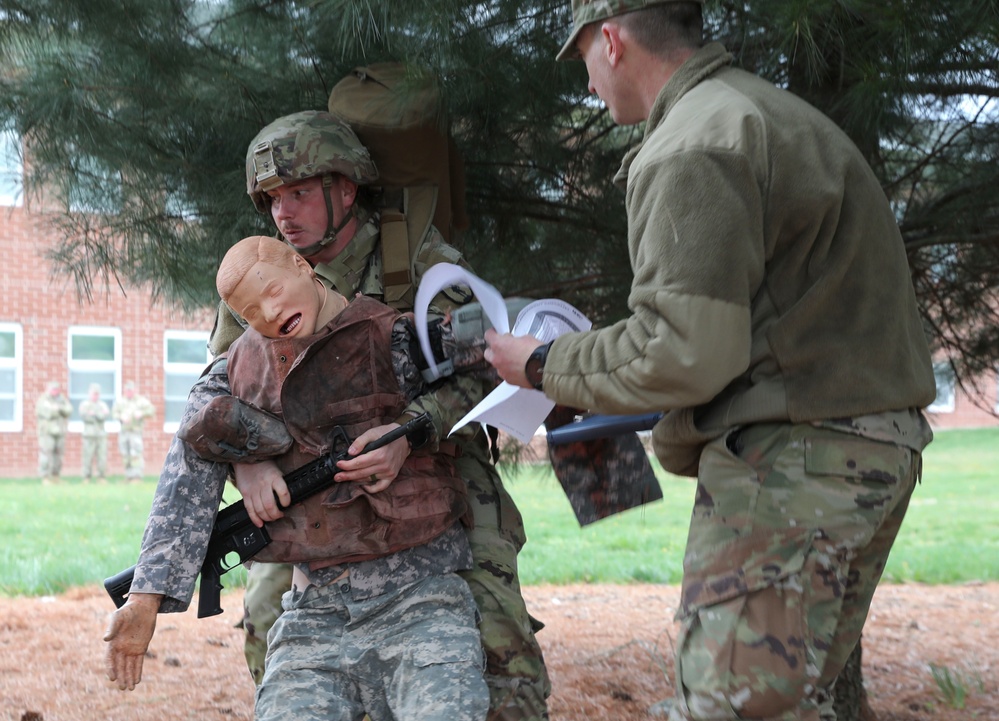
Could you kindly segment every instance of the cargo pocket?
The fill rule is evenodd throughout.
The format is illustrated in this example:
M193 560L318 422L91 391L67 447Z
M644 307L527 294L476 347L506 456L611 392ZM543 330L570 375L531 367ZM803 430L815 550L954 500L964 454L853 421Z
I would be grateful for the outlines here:
M702 577L686 581L680 614L684 622L677 653L678 694L686 707L700 717L774 718L797 705L809 682L807 625L808 587L801 577L812 548L804 531L798 537L783 538L780 547L767 550L766 545L743 542L732 548L732 554L718 554L718 566L704 569Z
M757 470L730 449L728 439L739 431L733 431L707 445L702 454L684 561L685 575L690 572L697 574L702 563L709 563L719 550L752 535L754 526L753 522L761 486Z
M804 465L806 473L822 486L822 496L815 495L814 503L822 514L820 524L831 542L846 550L866 546L891 512L901 503L907 501L914 485L913 452L902 446L834 433L824 433L806 440Z

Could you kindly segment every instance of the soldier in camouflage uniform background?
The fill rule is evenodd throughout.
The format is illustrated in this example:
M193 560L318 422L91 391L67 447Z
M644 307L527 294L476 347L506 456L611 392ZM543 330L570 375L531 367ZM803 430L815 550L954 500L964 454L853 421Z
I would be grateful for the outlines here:
M100 484L106 482L107 466L107 434L105 423L110 416L110 408L100 399L101 389L99 384L90 384L88 398L80 403L79 412L83 424L82 441L82 477L85 484L95 477Z
M279 119L260 132L247 149L248 190L258 209L270 214L282 236L313 264L317 274L348 298L358 292L383 299L379 212L364 187L378 172L349 127L325 113L306 111ZM486 656L486 679L490 693L490 719L547 719L548 675L534 633L540 626L527 612L517 577L517 556L526 539L521 516L491 463L485 432L468 426L452 440L459 444L458 471L468 484L475 529L468 532L473 556L473 570L461 573L471 589L481 616L479 629ZM132 587L133 592L163 595L160 612L181 611L188 606L214 513L207 517L203 508L219 502L228 467L200 458L189 446L175 439L168 454L153 503ZM288 571L271 564L253 564L246 596L247 659L256 681L262 672L266 632L280 608L280 594L288 591ZM408 405L407 415L429 412L434 420L433 448L443 441L451 427L486 394L491 385L482 379L451 377ZM343 464L347 469L337 480L362 479L379 469L379 477L393 476L409 448L401 441ZM424 269L437 262L464 263L458 251L445 243L436 228L429 226L414 265L417 285ZM218 362L193 387L184 419L193 415L212 398L229 392L224 363ZM243 330L241 320L222 304L210 344L214 353L222 353ZM430 311L441 314L471 299L467 289L447 288L434 297ZM130 629L128 604L116 615L119 627ZM266 472L264 463L241 464L242 472ZM242 478L241 492L259 478ZM258 581L260 570L268 573L267 581ZM124 644L121 633L108 634ZM266 193L260 183L266 179L269 183Z
M58 482L62 467L68 421L72 413L72 405L66 396L61 392L59 383L52 381L47 384L45 392L36 401L35 409L39 452L39 475L44 485Z
M118 446L123 462L126 481L134 482L141 479L144 468L143 429L145 420L155 415L155 408L148 398L138 393L135 383L128 380L123 389L123 396L114 403L113 418L121 423L118 439Z
M703 44L700 3L669 0L572 0L573 30L558 59L583 58L591 91L599 94L617 124L646 123L642 143L627 153L615 181L626 189L629 251L634 273L628 318L604 329L561 336L550 344L488 332L486 358L513 384L541 389L557 403L613 415L668 410L653 431L653 448L665 469L699 479L687 541L676 653L676 699L653 707L673 720L834 719L832 687L860 636L869 606L919 474L922 451L932 436L921 410L935 399L934 377L901 237L890 204L862 154L832 121L798 98L730 65L732 58L719 43Z

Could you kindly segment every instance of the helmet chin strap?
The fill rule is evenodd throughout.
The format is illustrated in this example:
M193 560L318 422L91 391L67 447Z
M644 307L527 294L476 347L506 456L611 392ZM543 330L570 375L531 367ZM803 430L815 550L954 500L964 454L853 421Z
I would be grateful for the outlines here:
M305 248L295 248L300 255L307 257L315 255L335 241L339 232L355 217L354 206L347 210L338 226L334 227L334 216L331 198L332 176L327 174L323 179L323 196L326 204L328 223L326 233L321 240Z

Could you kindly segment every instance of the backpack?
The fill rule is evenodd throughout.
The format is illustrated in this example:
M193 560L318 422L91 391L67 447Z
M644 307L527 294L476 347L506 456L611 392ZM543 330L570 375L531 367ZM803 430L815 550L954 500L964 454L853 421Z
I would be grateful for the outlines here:
M430 75L415 73L402 63L378 63L356 68L332 88L328 104L328 112L348 123L370 152L379 173L384 301L390 305L411 307L415 290L415 266L424 239L431 224L438 229L447 243L453 244L456 234L468 226L464 203L465 186L462 161L446 127L439 88Z

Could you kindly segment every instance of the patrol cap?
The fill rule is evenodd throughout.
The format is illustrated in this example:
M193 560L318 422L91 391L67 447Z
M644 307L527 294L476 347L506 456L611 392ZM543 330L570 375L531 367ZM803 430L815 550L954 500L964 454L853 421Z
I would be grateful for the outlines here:
M573 20L573 26L571 34L556 57L557 61L575 59L577 55L575 45L579 32L588 24L631 12L654 6L677 2L696 2L701 5L704 0L572 0L571 4Z
M88 392L91 394L95 392L99 394L101 391L101 386L96 383L92 383L89 385Z
M46 392L51 394L55 391L58 391L60 387L60 383L56 381L49 381L46 385Z

